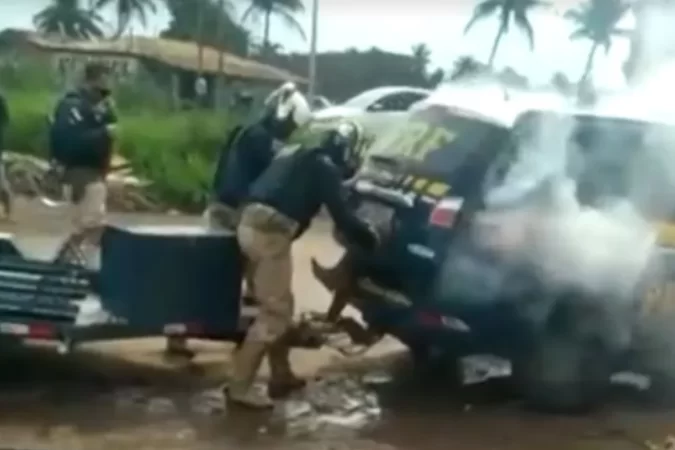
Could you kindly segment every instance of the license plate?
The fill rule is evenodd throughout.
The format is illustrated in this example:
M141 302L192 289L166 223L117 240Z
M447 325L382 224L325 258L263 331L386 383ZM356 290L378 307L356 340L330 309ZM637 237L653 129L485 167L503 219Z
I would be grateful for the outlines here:
M643 298L643 306L642 310L644 315L649 316L657 315L657 314L675 311L675 281L671 282L654 283L647 289Z
M381 231L389 232L394 213L394 209L390 207L373 202L363 202L357 210L357 215L362 219L368 222Z

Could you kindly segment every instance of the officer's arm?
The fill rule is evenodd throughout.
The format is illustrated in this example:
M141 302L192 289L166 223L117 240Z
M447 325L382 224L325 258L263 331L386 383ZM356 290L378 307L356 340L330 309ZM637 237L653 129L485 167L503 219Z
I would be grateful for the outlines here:
M351 238L360 244L366 247L372 247L375 243L375 237L367 225L355 216L348 206L347 200L344 195L344 189L338 168L326 157L317 157L317 162L313 176L317 183L317 188L322 198L322 202L327 208L339 232Z

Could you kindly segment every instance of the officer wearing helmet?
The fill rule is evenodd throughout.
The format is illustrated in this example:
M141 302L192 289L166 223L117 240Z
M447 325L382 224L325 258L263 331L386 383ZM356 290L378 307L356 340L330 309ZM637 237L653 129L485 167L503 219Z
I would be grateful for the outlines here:
M292 270L291 249L293 241L303 234L323 205L327 208L339 231L368 247L376 246L378 239L372 227L357 218L349 208L342 193L342 182L354 173L359 161L357 151L360 136L358 128L352 123L342 123L337 128L327 132L318 147L279 154L269 167L251 187L245 206L242 211L237 233L239 243L252 268L251 276L261 309L234 359L234 372L227 394L231 401L254 408L264 408L272 406L271 398L278 398L303 387L305 382L295 376L289 364L288 334L292 325L294 302L291 287ZM271 374L267 395L251 390L252 383L264 356L268 356Z
M223 148L217 166L212 187L212 201L207 210L206 215L211 226L215 228L236 229L240 204L247 194L250 186L268 166L273 159L278 142L285 142L295 130L308 122L311 118L311 111L305 98L292 83L285 83L268 97L265 103L265 111L259 120L234 132Z
M269 165L275 154L275 148L286 140L298 128L302 126L310 120L311 114L308 103L293 83L285 83L265 99L265 109L260 119L249 125L236 128L232 131L222 147L212 186L211 200L204 214L210 229L235 231L238 223L241 203L246 196L251 185ZM180 337L170 337L167 342L166 357L185 357L190 358L195 354L187 348L185 339ZM248 276L246 278L247 297L255 297Z

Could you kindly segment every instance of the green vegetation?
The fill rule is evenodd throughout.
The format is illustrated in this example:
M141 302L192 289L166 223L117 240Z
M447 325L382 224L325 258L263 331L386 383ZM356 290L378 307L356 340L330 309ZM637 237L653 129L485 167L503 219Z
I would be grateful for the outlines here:
M79 0L51 0L49 4L42 10L35 15L33 20L36 27L40 32L62 34L66 36L85 39L102 37L104 33L102 28L103 20L96 10L90 10L81 7Z
M629 10L628 3L615 0L594 0L583 4L576 9L572 9L565 14L566 18L574 22L576 28L569 38L573 40L582 38L592 41L586 65L579 83L582 87L592 70L597 49L602 45L608 54L611 47L613 38L617 36L628 36L627 32L617 28L617 24Z
M488 62L488 66L492 66L500 43L502 39L508 31L512 20L520 29L526 33L531 49L534 49L534 31L527 14L535 7L545 5L544 2L537 0L482 0L475 8L472 17L466 25L464 32L468 32L477 21L484 19L495 14L499 15L499 28L492 47Z
M262 15L264 25L263 30L262 50L266 53L272 48L270 40L270 29L272 16L278 17L291 29L306 40L306 36L301 24L297 20L294 15L297 13L303 13L305 9L303 2L300 0L250 0L250 5L244 12L242 19L242 23L250 19L259 20Z
M229 131L238 121L226 113L198 110L176 112L162 106L153 93L138 86L121 85L115 95L120 117L120 135L117 142L118 152L130 162L137 176L150 180L152 193L162 202L184 210L195 210L201 208L206 197L218 149ZM47 121L57 99L55 84L44 67L25 65L18 68L0 70L0 81L10 109L11 121L6 144L7 149L43 157L47 156Z

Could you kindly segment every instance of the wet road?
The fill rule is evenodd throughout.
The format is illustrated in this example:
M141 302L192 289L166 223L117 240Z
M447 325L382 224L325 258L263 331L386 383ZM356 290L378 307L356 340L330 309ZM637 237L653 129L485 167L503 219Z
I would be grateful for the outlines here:
M502 383L494 382L461 390L437 379L431 380L411 369L401 348L395 342L385 342L358 360L346 361L329 352L298 351L292 357L301 374L315 379L301 396L279 404L273 413L255 413L226 408L218 387L227 374L229 345L196 343L199 355L194 365L169 364L161 359L162 340L152 339L89 345L69 357L59 357L51 347L39 346L28 349L4 346L0 359L0 447L42 449L326 449L337 450L404 449L416 450L465 449L586 449L613 450L650 448L647 442L662 443L675 429L675 413L648 405L631 395L617 393L611 405L592 416L566 417L540 415L524 412ZM325 235L325 225L319 225L296 247L295 258L299 268L295 283L301 309L325 307L326 295L308 274L308 259L313 254L328 262L339 255ZM46 255L58 244L53 237L66 230L55 217L35 219L36 213L31 212L31 229L26 228L27 218L19 215L22 236L18 241L22 249ZM120 216L115 220L136 222L150 218ZM162 218L174 222L192 219Z

